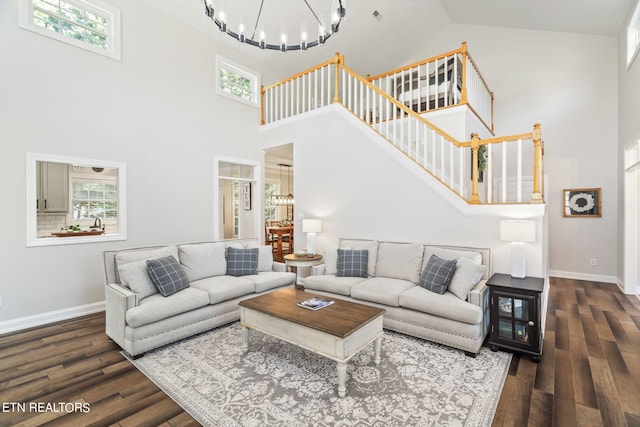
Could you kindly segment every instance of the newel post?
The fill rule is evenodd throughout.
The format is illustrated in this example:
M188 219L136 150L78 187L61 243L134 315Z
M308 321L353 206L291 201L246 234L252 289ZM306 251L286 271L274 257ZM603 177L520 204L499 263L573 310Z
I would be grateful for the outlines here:
M462 55L462 80L461 99L460 104L464 104L468 103L467 94L467 58L468 54L467 53L467 42L463 42L460 50Z
M339 93L339 77L340 65L343 60L343 59L338 52L337 53L336 51L334 63L335 61L335 91L333 101L333 103L340 103L341 99Z
M534 179L533 186L532 203L543 203L543 199L541 190L542 178L542 172L541 174L542 167L543 151L542 147L541 124L535 123L532 134L532 138L534 146L534 170L533 175Z
M472 192L471 197L469 202L472 204L479 204L478 185L478 178L479 174L478 165L479 143L479 138L477 133L472 133L471 138L472 160Z
M264 108L265 90L264 85L261 85L260 91L261 101L261 113L260 124L263 125L265 124L265 113Z

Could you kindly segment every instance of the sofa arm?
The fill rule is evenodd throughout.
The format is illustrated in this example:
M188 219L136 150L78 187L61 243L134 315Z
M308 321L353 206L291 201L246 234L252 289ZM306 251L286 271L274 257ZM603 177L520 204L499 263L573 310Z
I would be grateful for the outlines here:
M480 307L482 311L483 315L482 319L483 327L483 336L486 337L488 333L489 329L490 320L490 316L489 309L490 311L489 296L489 289L486 285L486 280L482 280L468 293L468 302L469 302Z
M324 264L318 264L320 265L313 266L311 267L311 271L310 275L314 276L319 275L324 275L326 271L326 265Z
M106 332L109 337L124 349L126 320L126 312L131 308L137 306L137 295L129 289L117 284L107 284L105 287L105 304Z
M287 272L287 267L285 263L274 261L272 265L272 271L277 272Z

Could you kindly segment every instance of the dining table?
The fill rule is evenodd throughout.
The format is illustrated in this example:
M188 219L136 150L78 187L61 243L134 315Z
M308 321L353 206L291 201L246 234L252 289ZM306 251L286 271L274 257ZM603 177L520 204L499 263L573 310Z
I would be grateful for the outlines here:
M274 235L277 239L276 244L276 260L282 262L283 258L283 241L285 237L289 236L289 244L292 245L293 243L293 226L267 226L267 233Z

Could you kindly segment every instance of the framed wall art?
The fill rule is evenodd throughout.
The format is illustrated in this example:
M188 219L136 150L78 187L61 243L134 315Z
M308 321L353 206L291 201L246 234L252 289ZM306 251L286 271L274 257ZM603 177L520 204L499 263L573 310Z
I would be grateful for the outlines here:
M583 189L567 189L563 190L563 217L602 217L601 194L601 188L585 188Z
M251 188L251 184L250 182L246 182L244 183L243 184L243 206L244 210L251 210L252 206Z

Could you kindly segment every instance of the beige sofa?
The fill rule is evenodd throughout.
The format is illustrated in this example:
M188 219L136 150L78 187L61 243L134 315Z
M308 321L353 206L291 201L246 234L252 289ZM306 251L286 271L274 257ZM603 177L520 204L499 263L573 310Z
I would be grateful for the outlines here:
M314 293L367 304L386 309L384 320L385 328L464 350L468 355L475 355L479 350L488 332L489 322L488 289L485 284L492 271L490 249L453 247L425 245L418 243L401 243L356 239L340 239L338 248L368 251L367 277L337 277L337 249L325 251L325 263L312 268L311 275L303 279L305 289ZM444 260L456 259L457 263L448 290L441 295L418 285L422 272L432 254Z
M147 351L239 319L238 301L280 288L294 286L297 275L286 271L285 265L273 261L271 246L260 246L257 239L246 239L214 242L195 243L104 251L106 318L106 334L131 356L137 356ZM148 274L146 261L171 256L178 261L189 282L188 287L165 297L158 292ZM233 276L227 274L227 251L230 246L237 248L258 248L257 274Z

